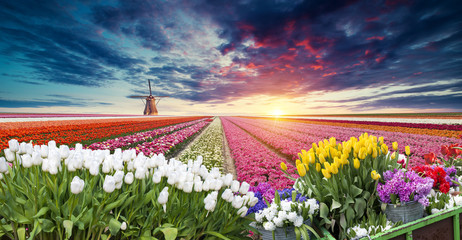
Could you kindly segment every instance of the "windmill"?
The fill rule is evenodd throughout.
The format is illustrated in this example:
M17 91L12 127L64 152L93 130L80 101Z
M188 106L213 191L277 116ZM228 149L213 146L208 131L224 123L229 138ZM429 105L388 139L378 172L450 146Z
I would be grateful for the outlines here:
M129 96L129 98L139 98L143 100L144 99L147 101L142 103L146 104L145 105L145 108L143 114L146 115L158 115L158 112L156 106L161 99L162 98L169 97L167 96L152 96L150 79L148 79L149 87L149 96ZM156 101L157 98L157 103Z

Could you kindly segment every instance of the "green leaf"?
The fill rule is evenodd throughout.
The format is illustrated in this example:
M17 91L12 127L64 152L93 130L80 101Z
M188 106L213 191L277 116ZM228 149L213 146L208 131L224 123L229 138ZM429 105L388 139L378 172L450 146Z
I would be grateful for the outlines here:
M340 216L340 226L344 229L346 229L346 225L347 225L345 217L345 215L343 212Z
M119 231L122 224L123 223L121 223L117 220L113 218L109 221L109 229L112 235L116 235Z
M357 198L354 200L356 200L354 205L354 209L356 213L356 217L359 218L363 216L366 206L366 201L362 198Z
M25 240L26 229L23 227L21 229L20 227L17 231L18 236L19 240Z
M354 198L355 198L362 193L363 190L354 185L351 185L350 188L350 195Z
M175 240L178 234L178 229L176 228L162 228L161 231L162 231L164 235L166 240Z
M346 211L346 217L347 223L349 223L353 220L354 220L355 217L355 213L353 209L352 208L348 208Z
M205 234L207 234L212 235L221 239L228 240L232 240L228 238L217 232L211 231L206 231Z
M55 230L55 225L51 220L45 219L40 219L37 221L41 224L41 228L42 228L44 232L53 232L54 228Z
M332 199L332 203L330 211L334 211L333 210L341 207L342 206L341 203L338 202L334 199Z
M72 235L73 222L69 220L64 220L63 223L64 229L65 227L66 238L69 239Z
M41 208L37 214L32 217L34 218L38 218L42 216L48 212L49 208L48 207L45 207Z
M321 202L320 205L320 217L323 218L327 219L328 213L329 213L329 209L327 205L325 203Z

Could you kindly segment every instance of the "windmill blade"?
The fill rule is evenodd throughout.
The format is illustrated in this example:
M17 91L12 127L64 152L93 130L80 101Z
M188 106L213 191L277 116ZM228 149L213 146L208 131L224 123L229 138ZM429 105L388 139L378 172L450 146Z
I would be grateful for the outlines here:
M165 98L170 96L154 96L152 97L159 98Z
M149 87L150 96L152 96L151 87L150 79L148 79Z
M146 98L150 96L136 96L132 95L127 97L132 98Z

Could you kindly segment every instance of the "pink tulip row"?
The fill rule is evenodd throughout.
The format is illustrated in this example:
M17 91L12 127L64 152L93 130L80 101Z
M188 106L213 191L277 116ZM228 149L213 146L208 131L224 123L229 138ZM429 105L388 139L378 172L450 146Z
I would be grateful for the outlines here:
M237 180L247 182L252 186L256 186L262 182L268 182L274 189L282 189L292 187L294 182L285 177L284 174L280 168L280 163L285 162L288 168L288 172L294 177L298 177L294 167L290 164L288 164L286 159L280 157L275 153L267 148L247 133L229 121L227 117L221 117L223 127L230 151L235 163L237 175Z
M298 122L277 121L266 119L250 119L234 117L229 120L249 132L263 142L273 147L282 153L290 155L294 159L298 158L298 154L301 149L310 149L313 142L317 143L322 140L334 137L339 141L346 141L351 137L359 137L362 133L367 132L378 137L383 135L384 141L391 149L391 143L395 141L398 142L400 152L403 153L405 146L410 146L411 150L411 154L410 161L412 166L424 163L423 155L432 152L439 154L441 145L457 143L462 145L462 139L449 138L436 136L374 130L358 128L351 128L335 126L311 124Z
M404 127L413 128L432 129L443 130L462 131L462 125L452 124L436 124L414 123L392 122L365 121L359 121L341 120L321 119L299 119L302 120L317 121L321 122L344 123L351 124L355 124L376 125L381 126Z
M95 150L99 149L104 150L106 149L113 150L117 148L123 148L138 142L150 140L155 138L159 135L163 135L186 127L200 122L205 120L206 118L192 121L178 124L160 128L149 131L136 133L131 135L120 137L113 139L105 140L107 141L93 143L85 148Z
M201 121L195 124L190 126L166 135L154 139L150 142L144 142L139 144L135 147L137 154L143 152L144 155L149 156L162 153L165 155L173 148L179 144L184 142L187 139L193 135L198 132L210 123L210 121L203 121L206 119L202 119Z

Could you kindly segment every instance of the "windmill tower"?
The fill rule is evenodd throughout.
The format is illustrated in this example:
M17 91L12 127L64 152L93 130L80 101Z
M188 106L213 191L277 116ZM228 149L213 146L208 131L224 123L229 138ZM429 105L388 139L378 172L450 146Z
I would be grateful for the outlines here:
M149 88L149 96L128 96L131 98L139 98L143 100L144 99L147 101L142 103L146 104L145 105L145 108L143 114L146 115L158 115L158 111L156 107L156 106L161 99L169 96L152 96L151 88L151 84L149 79L148 78ZM156 101L157 98L157 103Z

